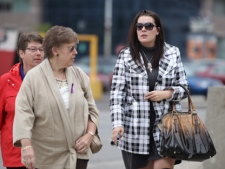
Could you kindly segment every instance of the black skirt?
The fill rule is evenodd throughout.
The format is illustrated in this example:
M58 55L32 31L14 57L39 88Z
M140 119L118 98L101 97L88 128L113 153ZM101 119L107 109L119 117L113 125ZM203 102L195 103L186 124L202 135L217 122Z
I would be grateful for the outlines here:
M125 169L135 169L142 168L146 166L147 166L148 162L148 161L152 160L156 160L162 158L158 153L156 148L155 144L152 144L151 148L150 146L150 153L147 155L140 154L136 154L128 152L122 150L122 155L125 167L127 168Z
M146 167L148 163L148 161L164 158L159 155L153 140L153 144L151 144L150 151L151 152L147 155L140 154L136 154L124 151L123 149L122 151L122 155L125 167L127 168L125 169L136 169ZM182 163L181 162L181 160L176 160L174 165Z

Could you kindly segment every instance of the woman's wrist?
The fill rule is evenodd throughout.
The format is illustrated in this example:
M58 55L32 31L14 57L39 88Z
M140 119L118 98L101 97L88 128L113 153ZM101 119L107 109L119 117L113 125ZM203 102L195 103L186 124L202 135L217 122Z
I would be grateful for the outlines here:
M22 151L26 150L32 147L31 145L23 147L22 146Z
M165 90L165 99L170 99L172 97L174 90L170 89L172 90Z
M93 132L89 131L87 133L94 137L95 134Z
M31 146L31 140L27 138L23 138L25 139L21 139L20 142L22 146L23 147L27 146Z

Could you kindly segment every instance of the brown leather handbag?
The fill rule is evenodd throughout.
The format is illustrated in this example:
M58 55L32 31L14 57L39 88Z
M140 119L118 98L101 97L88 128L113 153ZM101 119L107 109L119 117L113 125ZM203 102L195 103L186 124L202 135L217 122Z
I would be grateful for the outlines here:
M192 102L191 98L187 89L183 86L180 86L187 92L188 96L188 112L177 112L174 107L174 105L172 102L172 109L169 113L165 114L162 118L162 122L159 126L161 133L161 149L160 154L165 157L168 157L176 159L192 161L203 161L212 157L216 154L216 150L214 146L213 142L207 130L202 121L198 115L196 110Z
M90 146L91 149L93 154L99 152L101 150L102 146L102 144L99 136L97 132L96 134L95 134Z

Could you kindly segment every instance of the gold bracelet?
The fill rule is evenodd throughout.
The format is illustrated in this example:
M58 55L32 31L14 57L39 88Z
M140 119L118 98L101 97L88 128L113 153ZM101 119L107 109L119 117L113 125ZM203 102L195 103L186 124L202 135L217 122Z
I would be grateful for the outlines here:
M94 135L94 133L89 131L88 133L92 135L93 137Z
M26 146L22 148L22 152L23 151L32 147L33 146Z

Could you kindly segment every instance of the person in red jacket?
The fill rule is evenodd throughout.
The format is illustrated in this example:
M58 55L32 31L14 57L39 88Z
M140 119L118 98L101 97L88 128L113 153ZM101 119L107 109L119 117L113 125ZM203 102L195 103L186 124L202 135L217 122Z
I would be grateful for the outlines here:
M18 41L17 48L17 52L19 56L20 62L16 64L12 67L8 73L3 74L0 78L0 122L1 150L2 154L3 166L9 169L27 169L21 162L21 149L13 147L12 129L13 125L15 110L15 100L18 92L20 88L22 82L27 72L34 67L43 61L44 57L44 54L42 46L43 39L38 33L34 32L25 32L20 34Z

